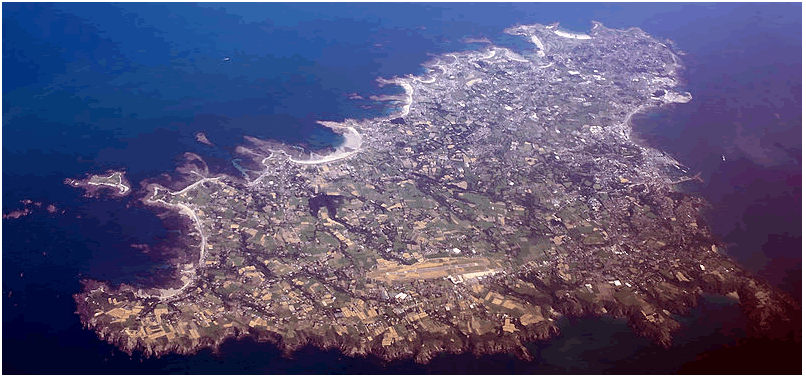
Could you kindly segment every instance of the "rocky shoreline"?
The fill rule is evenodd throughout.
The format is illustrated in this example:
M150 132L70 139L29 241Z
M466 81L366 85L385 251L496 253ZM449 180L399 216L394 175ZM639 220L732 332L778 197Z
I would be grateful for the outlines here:
M94 320L88 304L81 304L92 290L111 288L105 283L87 279L82 281L84 292L75 296L78 308L76 312L86 328L95 331L100 339L116 346L129 355L138 353L147 358L173 354L192 355L205 348L218 352L220 345L230 339L238 340L249 337L258 342L275 344L288 358L305 346L312 345L324 351L336 348L351 357L375 356L385 362L403 359L412 359L418 363L426 364L439 354L458 354L470 352L477 356L510 353L525 361L531 361L535 358L524 345L551 339L561 333L555 321L537 325L524 326L522 331L501 335L469 336L460 341L448 341L438 337L426 338L389 347L380 346L379 340L369 344L355 345L349 337L323 336L302 330L296 331L292 337L274 331L255 328L228 328L215 341L208 337L184 345L169 342L153 344L135 340L121 332L114 331L108 324ZM799 317L801 308L786 294L776 289L760 278L747 275L747 282L714 280L711 284L703 285L693 294L682 300L665 302L664 308L684 317L696 305L703 294L725 295L733 299L738 298L742 312L748 319L747 333L749 338L784 338L793 334L788 332L774 331L775 328L791 328L795 317ZM625 319L638 335L645 337L666 348L671 347L674 332L682 327L678 322L671 320L655 323L644 320L639 309L610 302L596 305L567 301L557 306L560 311L557 316L607 316L618 319ZM122 284L117 291L134 293L134 289ZM152 299L151 303L156 304L158 300Z
M64 183L76 188L81 188L85 190L85 197L95 198L100 197L102 191L108 191L112 197L117 198L124 197L131 193L131 183L125 178L126 171L108 170L106 173L97 175L88 174L84 179L74 179L68 178L64 180Z
M128 352L157 357L170 352L189 354L206 347L217 349L225 339L249 336L274 343L288 355L305 346L337 349L350 356L376 356L386 361L409 357L423 364L441 353L512 354L529 361L526 343L549 339L559 333L557 320L564 316L605 315L625 320L637 333L668 349L681 325L678 321L707 293L737 298L750 323L748 333L761 336L785 329L800 309L790 298L727 258L699 212L704 200L674 191L673 186L688 178L670 178L685 173L674 159L657 150L638 146L629 138L630 115L650 107L686 102L690 97L674 93L681 67L668 47L637 29L612 30L595 23L589 40L556 35L555 26L521 25L506 31L532 39L539 49L530 62L503 48L448 54L452 61L427 80L412 77L390 80L406 88L406 105L399 117L345 121L352 133L361 130L360 144L341 150L342 160L310 158L301 163L306 150L272 148L279 143L246 139L269 155L241 147L266 168L253 182L222 175L211 179L202 160L194 155L180 171L203 178L176 192L152 186L149 199L192 218L200 240L198 263L179 266L187 275L182 288L156 295L98 286L75 296L84 324Z

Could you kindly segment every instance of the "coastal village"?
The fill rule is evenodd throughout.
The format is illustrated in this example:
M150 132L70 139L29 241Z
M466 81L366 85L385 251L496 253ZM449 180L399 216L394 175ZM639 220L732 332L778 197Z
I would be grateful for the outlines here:
M194 352L233 337L249 336L276 343L289 353L307 344L338 349L351 356L372 354L386 360L410 357L425 363L441 352L510 352L528 360L531 356L524 343L555 336L563 316L593 314L625 318L636 331L667 347L680 326L677 316L687 313L702 294L720 294L761 312L750 317L759 331L775 320L786 320L791 301L728 259L698 213L703 200L675 191L689 172L664 153L637 145L629 138L629 117L637 111L691 99L676 91L678 64L673 50L638 29L612 30L596 23L589 35L567 33L552 25L517 26L506 31L534 43L535 49L528 54L497 47L440 56L430 63L427 76L398 78L388 81L404 87L403 112L389 118L348 120L336 127L347 141L330 155L311 151L311 157L270 142L253 142L243 147L260 167L244 179L193 171L193 184L178 192L152 184L142 201L172 211L186 220L193 244L175 266L176 282L169 286L112 286L96 281L85 281L85 291L75 296L83 324L126 351L155 355ZM87 184L124 184L104 178L90 177Z

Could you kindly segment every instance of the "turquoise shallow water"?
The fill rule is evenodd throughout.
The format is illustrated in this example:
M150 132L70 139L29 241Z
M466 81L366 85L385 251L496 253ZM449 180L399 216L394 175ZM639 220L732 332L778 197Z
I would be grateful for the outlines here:
M596 19L609 27L637 26L660 38L672 38L685 53L687 86L695 101L637 119L636 128L649 143L669 151L693 170L702 170L708 184L691 190L708 198L715 206L707 213L713 230L731 244L734 257L800 299L800 270L801 8L800 4L277 4L3 4L3 212L19 209L24 198L55 205L65 213L53 216L42 210L16 220L3 220L3 373L502 373L674 373L703 353L727 345L734 355L757 346L737 343L742 334L736 308L718 300L689 316L690 326L670 352L634 336L623 322L588 318L569 320L560 339L535 345L536 362L524 363L507 356L443 356L427 367L403 361L383 366L372 360L346 359L337 353L306 349L292 359L283 359L272 346L243 341L227 343L220 353L147 360L126 356L80 327L71 295L79 291L79 279L84 276L119 282L146 282L165 267L159 251L142 253L130 244L170 244L176 240L172 227L133 203L135 196L121 201L84 199L78 191L62 184L62 179L113 168L126 170L133 184L174 171L178 156L187 151L200 153L213 169L238 174L232 162L234 149L248 134L321 148L339 140L314 121L377 116L394 108L365 98L399 89L379 86L374 79L422 72L421 64L438 53L480 47L462 42L466 37L484 37L514 49L529 48L529 44L500 32L511 24L560 21L562 28L582 32ZM195 142L196 131L205 131L216 149ZM796 346L768 355L791 359ZM708 359L721 359L718 351Z

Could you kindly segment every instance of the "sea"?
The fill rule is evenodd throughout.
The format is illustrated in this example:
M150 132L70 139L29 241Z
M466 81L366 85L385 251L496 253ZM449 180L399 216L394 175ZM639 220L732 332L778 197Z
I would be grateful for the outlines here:
M441 355L424 366L405 359L386 364L372 357L353 358L309 346L286 358L275 346L247 339L226 341L218 351L204 350L194 355L168 355L157 359L125 354L81 326L72 296L80 291L82 277L113 283L148 284L169 271L164 250L178 242L180 226L138 203L139 192L124 198L88 198L62 181L112 169L124 171L137 192L145 181L171 181L186 151L202 156L212 171L238 175L236 149L248 135L320 149L338 143L341 139L315 121L384 116L399 110L392 103L373 100L372 96L399 93L400 88L380 85L376 79L424 73L423 63L442 53L482 48L481 38L517 50L530 49L528 42L501 32L514 24L559 22L566 31L586 32L594 20L612 28L639 27L656 37L673 41L685 65L683 90L691 92L694 100L638 115L634 119L635 139L670 153L693 173L701 172L705 183L679 187L710 202L704 213L711 228L737 261L802 303L801 143L802 139L802 5L798 3L118 3L2 3L2 213L29 208L28 216L2 219L2 374L512 374L801 373L800 320L791 341L768 342L746 338L743 316L735 303L720 296L707 296L685 317L670 350L635 335L624 321L605 317L565 317L559 337L528 345L535 360L526 362L509 355ZM195 133L204 131L214 148L195 141Z

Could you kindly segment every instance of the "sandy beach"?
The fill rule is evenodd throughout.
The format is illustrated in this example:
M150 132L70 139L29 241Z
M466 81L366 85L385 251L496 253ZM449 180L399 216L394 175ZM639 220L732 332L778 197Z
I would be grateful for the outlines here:
M534 43L537 48L537 56L540 57L545 57L545 47L540 39L535 36L536 35L530 35L530 40Z
M288 160L294 163L311 165L330 162L346 158L360 151L363 139L359 132L355 128L350 126L346 126L341 123L329 121L317 121L317 123L332 129L344 137L344 142L337 147L336 151L328 155L317 158L313 158L308 160L298 160L291 158ZM411 94L407 89L410 104L411 102Z
M585 40L592 39L589 35L583 34L576 34L563 31L559 30L554 30L554 34L555 34L562 37L574 39Z

